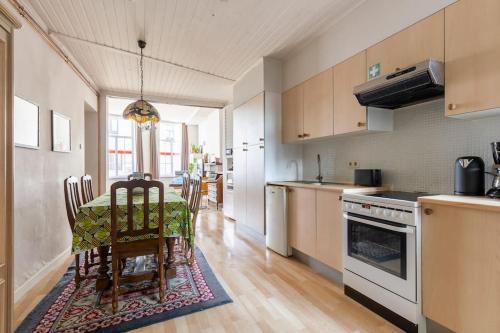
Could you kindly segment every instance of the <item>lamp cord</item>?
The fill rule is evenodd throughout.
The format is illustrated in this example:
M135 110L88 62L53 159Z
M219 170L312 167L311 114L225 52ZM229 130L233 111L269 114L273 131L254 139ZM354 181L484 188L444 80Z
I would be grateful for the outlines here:
M140 76L141 74L140 88L141 100L143 100L143 48L141 48L140 53Z

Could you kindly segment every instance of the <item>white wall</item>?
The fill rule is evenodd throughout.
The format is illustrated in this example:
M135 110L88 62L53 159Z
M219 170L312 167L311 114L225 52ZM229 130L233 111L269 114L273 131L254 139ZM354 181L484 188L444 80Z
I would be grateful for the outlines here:
M312 40L309 44L287 56L283 64L283 90L286 90L323 71L359 52L379 42L397 32L438 11L457 0L373 0L364 2L323 34Z
M23 27L14 33L14 93L40 105L40 150L35 150L15 148L14 204L15 208L14 241L14 282L16 290L25 285L50 262L70 247L72 237L65 209L63 189L63 179L69 175L80 176L85 173L84 128L84 114L85 102L96 110L97 98L67 65L21 17ZM51 152L51 133L50 110L61 113L71 118L71 127L72 153Z
M210 155L214 155L217 157L221 157L220 144L221 139L220 136L220 123L219 112L213 112L208 115L204 121L198 124L198 141L199 145L204 145L204 153L208 153Z

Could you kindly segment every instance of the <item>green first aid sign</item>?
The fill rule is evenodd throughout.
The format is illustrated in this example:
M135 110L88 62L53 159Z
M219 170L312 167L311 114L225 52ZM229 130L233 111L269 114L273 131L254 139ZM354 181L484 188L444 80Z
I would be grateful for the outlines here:
M380 75L380 63L379 63L369 66L368 71L368 80L374 79Z

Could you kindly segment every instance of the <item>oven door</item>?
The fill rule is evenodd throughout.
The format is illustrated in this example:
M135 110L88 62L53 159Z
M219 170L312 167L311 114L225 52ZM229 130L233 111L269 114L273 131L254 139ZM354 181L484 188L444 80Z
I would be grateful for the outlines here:
M416 232L415 227L347 212L344 216L344 265L346 269L378 285L411 301L416 303Z

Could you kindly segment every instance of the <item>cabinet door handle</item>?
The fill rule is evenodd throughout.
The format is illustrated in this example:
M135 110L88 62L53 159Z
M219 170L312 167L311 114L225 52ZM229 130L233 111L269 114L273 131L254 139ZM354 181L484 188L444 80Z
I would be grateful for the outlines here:
M243 151L248 151L248 149L243 149Z
M303 138L303 136L304 135L300 134L296 136L299 138Z
M343 197L341 196L339 196L338 199L340 201L342 201Z
M306 133L304 133L303 136L305 138L310 136L310 134Z
M264 149L264 146L260 145L262 146L259 146L260 149Z
M427 215L431 215L433 214L433 210L429 208L425 208L427 209L424 209L424 214Z
M264 138L260 138L259 141L263 142L264 140Z
M242 142L243 145L248 145L248 143L246 142Z
M452 111L457 109L457 105L452 103L451 102L448 106L448 110Z
M357 127L365 127L366 125L366 123L364 122L358 122L357 125Z
M399 71L402 69L399 67L397 67L396 66L395 71Z

